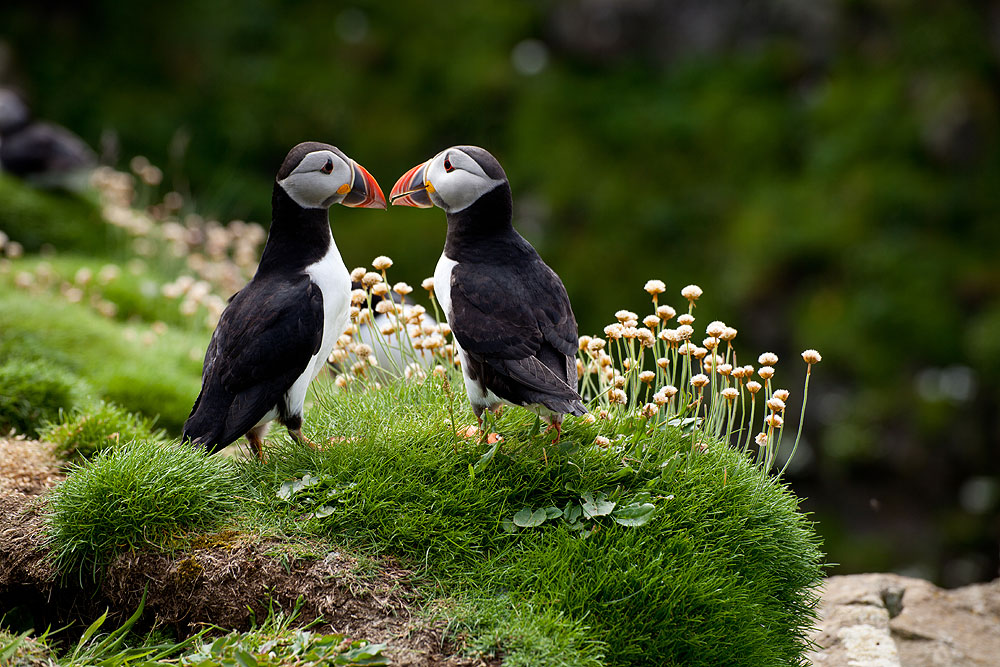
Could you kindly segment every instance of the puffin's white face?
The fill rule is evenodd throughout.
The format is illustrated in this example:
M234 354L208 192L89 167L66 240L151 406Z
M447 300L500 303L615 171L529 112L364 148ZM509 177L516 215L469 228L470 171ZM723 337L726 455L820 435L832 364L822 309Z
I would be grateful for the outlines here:
M330 150L319 150L307 154L289 175L277 182L297 204L304 208L327 208L343 199L351 191L354 180L354 164L346 161L340 156Z
M425 173L426 190L433 203L449 213L458 212L468 207L482 196L505 181L498 179L494 179L488 176L476 160L461 150L449 147L428 161Z

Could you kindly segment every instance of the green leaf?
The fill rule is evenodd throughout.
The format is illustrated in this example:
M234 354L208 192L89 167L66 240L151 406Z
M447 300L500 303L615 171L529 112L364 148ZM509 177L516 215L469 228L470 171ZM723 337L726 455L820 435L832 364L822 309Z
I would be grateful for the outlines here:
M562 510L554 506L543 508L547 520L558 518L562 516Z
M497 441L478 461L473 468L473 472L476 473L482 472L491 461L498 450L498 449L502 441Z
M618 508L612 515L613 520L619 524L625 526L636 527L644 525L650 521L655 514L655 506L650 503L632 503L632 504Z
M598 493L596 497L588 492L582 495L582 511L587 518L591 518L608 515L614 510L616 503L612 501L607 501L604 493Z
M535 527L542 525L546 519L546 513L544 509L541 509L533 511L529 508L524 508L514 515L513 520L514 524L522 528Z
M236 650L234 656L237 663L240 667L257 667L257 661L252 654L244 650Z
M331 515L335 512L335 507L328 505L323 505L318 508L312 513L312 517L320 519L325 518Z

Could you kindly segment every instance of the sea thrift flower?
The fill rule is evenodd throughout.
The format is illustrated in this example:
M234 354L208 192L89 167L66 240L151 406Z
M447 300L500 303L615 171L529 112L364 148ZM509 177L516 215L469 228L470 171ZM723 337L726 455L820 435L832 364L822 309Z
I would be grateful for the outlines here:
M691 384L695 387L699 389L704 387L709 384L709 378L705 375L700 373L695 375L691 379Z
M646 348L651 348L654 346L656 338L650 329L643 327L637 330L637 336L642 346Z
M650 384L655 378L655 373L651 371L642 371L638 376L640 381L646 384Z
M773 396L778 399L782 401L787 401L791 393L786 389L778 389L773 392Z
M703 340L702 345L709 350L713 350L717 348L719 344L719 338L709 336Z
M661 305L656 308L657 316L665 322L669 320L675 316L676 312L674 308L668 305Z
M434 288L434 279L431 277L424 279L421 283L421 287L427 291L433 294Z
M605 327L603 331L607 338L614 340L622 338L623 330L623 326L619 323L615 323Z
M671 344L676 344L681 340L677 330L673 329L664 329L659 332L658 338Z
M354 351L356 355L362 358L366 358L373 354L374 351L372 347L367 344L362 343L357 345Z
M775 371L773 367L769 366L765 366L759 369L758 374L762 379L767 380L773 377Z
M778 361L777 355L771 352L765 352L759 356L758 363L764 366L774 366Z
M808 349L802 352L802 357L805 362L810 365L818 363L823 359L819 352L813 349Z
M357 267L352 270L350 275L352 282L361 282L363 278L367 271L364 267Z
M659 325L660 321L659 317L655 315L649 315L643 318L643 324L647 327L651 329L655 329Z
M610 441L607 437L603 436L595 436L594 444L600 447L604 448L609 447Z
M681 290L681 295L690 302L696 301L703 294L703 290L697 285L692 284L685 287Z
M589 342L587 348L589 352L593 355L598 353L603 350L606 344L606 341L598 337L593 337Z
M663 281L654 279L646 281L644 288L647 292L655 297L655 296L666 291L666 287Z
M350 303L355 306L359 306L367 300L367 296L365 291L361 289L354 289L351 293Z
M729 341L733 340L737 335L737 329L727 326L721 336L722 340Z
M708 350L699 346L694 349L693 356L698 359L702 359L708 354Z
M401 296L405 296L413 291L411 286L404 282L397 282L392 288L395 292Z
M393 261L387 256L382 255L377 257L372 261L372 265L376 270L381 271L385 271L393 265Z
M720 321L713 321L708 325L706 329L706 333L710 336L716 338L720 338L725 331L726 327L724 323Z
M622 309L624 310L619 310L615 313L615 317L622 323L626 322L628 320L638 320L638 315L631 311Z
M766 445L768 437L764 432L762 432L755 436L755 441L758 446L762 447Z
M785 407L785 403L781 399L772 396L767 402L767 407L771 409L774 412L779 412L783 411Z
M627 401L627 395L623 390L618 388L614 388L609 391L608 396L609 402L613 404L619 404L624 405Z
M646 403L641 410L641 414L645 419L649 419L656 415L659 411L659 406L654 403Z
M395 310L395 304L390 300L384 299L375 304L375 309L377 313L382 314Z
M686 342L678 347L678 354L685 355L692 354L699 348L690 342Z
M585 335L578 338L578 350L582 351L587 350L593 337Z
M746 387L751 394L755 394L762 388L761 384L755 381L751 380L752 381L747 382Z
M731 364L724 364L726 363L718 365L717 371L724 376L728 376L733 374L733 368Z
M666 396L667 398L671 398L677 394L678 390L675 386L671 385L666 385L661 388L659 392Z
M683 324L676 329L678 337L682 340L686 340L690 339L694 332L694 328L687 324Z
M656 365L661 369L666 370L669 364L669 359L665 357L661 357L656 360Z
M721 395L726 399L731 402L737 398L739 394L738 390L732 387L728 387L722 390Z
M680 315L677 320L678 324L683 325L692 325L696 319L692 315L685 313Z
M366 272L361 279L362 284L367 288L370 288L375 285L382 282L382 277L379 273L373 272Z
M590 425L596 423L596 417L591 413L587 413L583 418L583 423Z
M348 377L342 374L338 374L335 380L335 385L342 389L347 387L348 381Z
M377 296L384 297L389 293L389 288L387 284L381 282L372 286L371 290L373 295Z
M773 413L766 417L765 422L773 428L781 428L783 424L783 419L779 414Z
M652 397L653 402L660 406L665 405L669 401L669 397L665 394L661 392L656 392Z

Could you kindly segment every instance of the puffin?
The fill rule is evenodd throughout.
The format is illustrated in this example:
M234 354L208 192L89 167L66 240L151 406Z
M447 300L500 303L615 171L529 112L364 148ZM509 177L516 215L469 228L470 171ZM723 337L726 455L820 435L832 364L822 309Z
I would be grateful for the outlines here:
M455 339L469 402L481 427L483 410L497 411L503 404L525 407L547 422L559 441L563 416L587 414L577 389L578 327L566 289L558 275L543 261L532 245L513 228L512 194L507 177L499 162L486 150L473 146L452 146L406 172L395 184L390 194L391 204L425 208L437 206L446 212L447 230L444 249L434 271L435 292Z
M281 423L296 441L309 443L301 433L303 406L308 386L324 366L338 338L348 328L351 279L331 233L328 211L334 203L355 208L386 208L385 196L370 173L336 147L323 143L304 141L290 150L276 175L272 197L272 222L257 270L251 281L232 297L221 316L205 353L201 389L183 429L182 439L216 452L245 435L258 459L263 461L263 440L273 419Z

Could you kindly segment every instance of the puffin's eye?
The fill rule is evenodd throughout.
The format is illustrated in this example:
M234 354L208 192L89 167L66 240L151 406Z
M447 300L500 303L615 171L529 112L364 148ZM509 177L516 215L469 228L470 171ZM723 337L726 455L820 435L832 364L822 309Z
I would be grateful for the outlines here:
M445 158L443 165L444 164L445 171L451 173L454 169L454 167L451 162L449 158Z
M323 174L328 174L332 173L333 169L333 163L331 158L328 158L326 163L320 170Z

